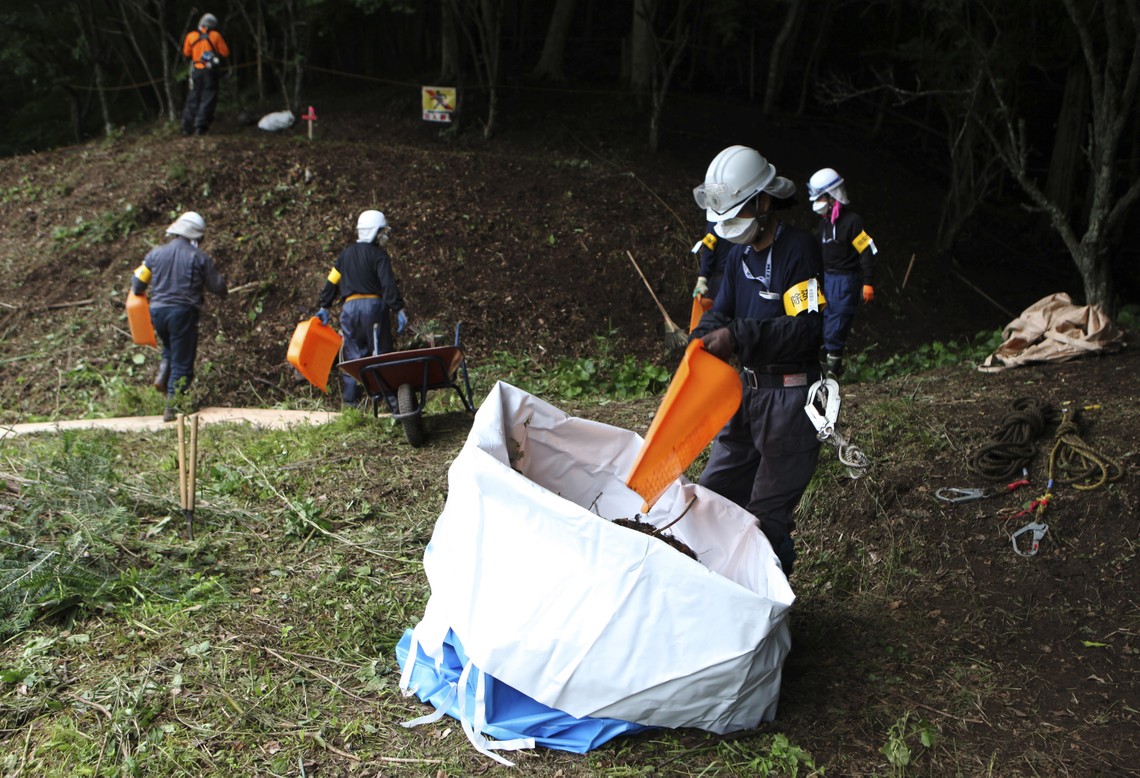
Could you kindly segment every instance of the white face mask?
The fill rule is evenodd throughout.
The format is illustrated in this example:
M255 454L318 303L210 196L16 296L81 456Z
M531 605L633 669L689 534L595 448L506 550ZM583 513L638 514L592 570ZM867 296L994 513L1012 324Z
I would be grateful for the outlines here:
M719 236L735 244L751 244L758 233L759 224L756 218L741 218L737 217L725 220L716 224L714 230Z
M821 198L812 202L812 208L815 213L822 215L829 209L829 205L825 199Z

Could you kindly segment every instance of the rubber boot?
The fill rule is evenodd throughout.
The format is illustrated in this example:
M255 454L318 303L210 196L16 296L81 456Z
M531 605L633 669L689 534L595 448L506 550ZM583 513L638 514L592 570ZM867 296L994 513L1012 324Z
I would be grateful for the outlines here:
M171 422L176 420L177 416L176 410L172 402L168 400L164 410L163 419L164 422Z
M167 391L167 386L170 374L170 367L169 360L160 360L160 364L153 383L154 388L161 392Z
M844 370L843 358L842 354L827 354L825 367L827 375L832 378L837 379L843 374Z

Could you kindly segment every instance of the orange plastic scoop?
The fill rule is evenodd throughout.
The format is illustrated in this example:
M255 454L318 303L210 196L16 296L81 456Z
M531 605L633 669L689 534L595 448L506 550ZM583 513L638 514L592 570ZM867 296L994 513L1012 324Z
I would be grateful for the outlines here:
M671 382L646 435L644 444L627 479L627 485L645 499L643 512L647 511L673 481L684 472L732 416L740 405L742 394L740 378L730 365L706 351L703 342L698 339L689 343L684 357Z
M714 298L697 295L693 300L690 321L689 332L691 333L696 327L704 313L711 309L714 303Z
M342 337L330 326L322 324L320 320L315 316L298 324L290 341L287 359L301 374L307 380L323 392L327 392L328 377L342 345Z
M129 291L126 303L126 310L132 341L138 345L149 345L157 348L156 336L150 316L148 299L144 296L136 295L133 291Z

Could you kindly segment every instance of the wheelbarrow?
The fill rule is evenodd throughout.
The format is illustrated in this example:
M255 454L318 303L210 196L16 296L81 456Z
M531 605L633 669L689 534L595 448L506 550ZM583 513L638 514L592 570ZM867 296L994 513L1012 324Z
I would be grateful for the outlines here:
M378 415L381 401L387 404L394 419L400 421L409 442L415 448L424 443L424 431L422 415L428 390L452 388L456 391L468 412L475 412L464 354L460 341L461 323L456 325L454 345L428 347L369 356L339 363L339 368L357 381L372 399L374 414Z

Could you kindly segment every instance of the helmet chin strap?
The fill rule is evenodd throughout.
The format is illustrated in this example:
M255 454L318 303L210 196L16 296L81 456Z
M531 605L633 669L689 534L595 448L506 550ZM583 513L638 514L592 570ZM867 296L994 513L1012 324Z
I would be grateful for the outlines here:
M770 210L764 214L757 216L758 226L757 232L752 244L754 248L759 249L767 247L771 243L774 234L773 225L778 223L774 213Z

